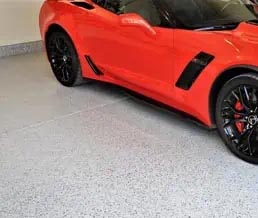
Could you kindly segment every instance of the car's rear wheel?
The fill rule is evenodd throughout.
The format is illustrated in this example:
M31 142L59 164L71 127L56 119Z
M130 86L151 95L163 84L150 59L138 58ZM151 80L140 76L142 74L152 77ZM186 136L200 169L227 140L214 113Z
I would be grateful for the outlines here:
M216 107L216 121L219 133L226 144L231 151L236 155L242 159L246 161L251 163L258 164L258 76L251 73L238 76L232 79L225 84L221 90L218 97Z
M57 80L64 86L70 87L82 84L83 81L82 72L79 59L75 48L69 36L65 33L61 31L57 31L49 34L46 40L46 48L49 61L50 61L51 67Z

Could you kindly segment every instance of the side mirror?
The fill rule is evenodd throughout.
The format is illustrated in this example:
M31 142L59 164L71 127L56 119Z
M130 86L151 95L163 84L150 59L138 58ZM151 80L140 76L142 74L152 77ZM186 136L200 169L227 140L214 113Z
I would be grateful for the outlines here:
M147 21L140 16L136 14L132 13L127 13L129 14L122 14L119 16L120 20L120 25L123 26L138 27L142 28L147 35L151 36L155 36L156 34L156 32Z

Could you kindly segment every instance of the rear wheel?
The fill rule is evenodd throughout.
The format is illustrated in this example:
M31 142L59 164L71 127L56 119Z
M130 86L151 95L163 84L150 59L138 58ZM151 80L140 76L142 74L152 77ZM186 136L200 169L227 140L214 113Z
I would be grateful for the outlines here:
M221 90L219 94L216 106L216 121L219 133L226 144L231 151L236 155L242 159L246 161L251 163L258 164L258 77L254 74L251 73L238 76L234 78L227 82Z
M46 41L46 47L48 58L55 76L60 83L65 86L70 87L82 84L83 81L82 72L78 56L74 46L70 38L67 34L63 32L58 31L56 32L51 32Z

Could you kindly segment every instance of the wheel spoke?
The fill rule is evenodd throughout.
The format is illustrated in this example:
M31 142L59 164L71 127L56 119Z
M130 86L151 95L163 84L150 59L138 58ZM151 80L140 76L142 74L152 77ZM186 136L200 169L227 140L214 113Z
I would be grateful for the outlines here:
M242 112L235 109L231 104L232 103L227 100L223 101L230 107L226 107L223 109L230 109L234 114L242 116L245 116L245 113L242 113Z
M244 88L244 93L245 91L246 98L248 101L249 103L250 99L246 86L242 87Z
M60 66L58 68L58 70L62 70L65 64L66 63L64 63L60 64Z
M254 127L250 132L248 136L247 142L248 144L248 148L250 156L253 156L252 146L251 142L251 138L255 129Z
M257 110L257 105L258 107L257 103L258 99L257 100L256 89L252 88L251 101L250 101L253 107Z
M244 96L242 92L241 87L239 87L240 101L246 111L249 112L250 111L250 107L248 106L247 105L244 99ZM246 89L244 85L244 91ZM245 95L248 96L247 92Z
M58 38L60 37L56 37L55 40L55 46L58 52L62 54L64 54L67 50L67 46L63 40L63 39Z
M67 77L66 79L65 65L64 64L61 70L62 76L62 80L64 81L68 81Z
M229 122L228 120L228 122L224 124L223 128L227 128L226 127L234 124L238 122L244 123L248 123L247 122L245 119L241 118L232 118L232 120L231 118Z
M246 145L244 143L246 137L248 133L248 129L245 129L240 135L235 138L239 139L236 141L238 141L237 145L237 149L239 150L245 147Z
M67 82L70 78L70 75L66 64L64 67L64 71L66 78Z
M235 100L240 101L240 99L234 90L233 92L232 90L232 95L237 99Z

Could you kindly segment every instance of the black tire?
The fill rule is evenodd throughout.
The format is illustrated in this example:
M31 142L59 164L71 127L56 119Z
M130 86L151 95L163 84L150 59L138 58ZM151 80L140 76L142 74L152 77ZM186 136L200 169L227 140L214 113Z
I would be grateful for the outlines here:
M220 91L217 101L216 108L216 122L219 134L227 146L235 155L243 160L254 164L258 164L258 75L252 73L248 73L238 76L237 76L227 82Z
M75 48L69 36L64 32L60 31L56 31L49 34L46 40L46 48L49 61L53 72L57 80L63 85L67 87L71 87L81 85L84 81L82 76L82 72L80 62Z

